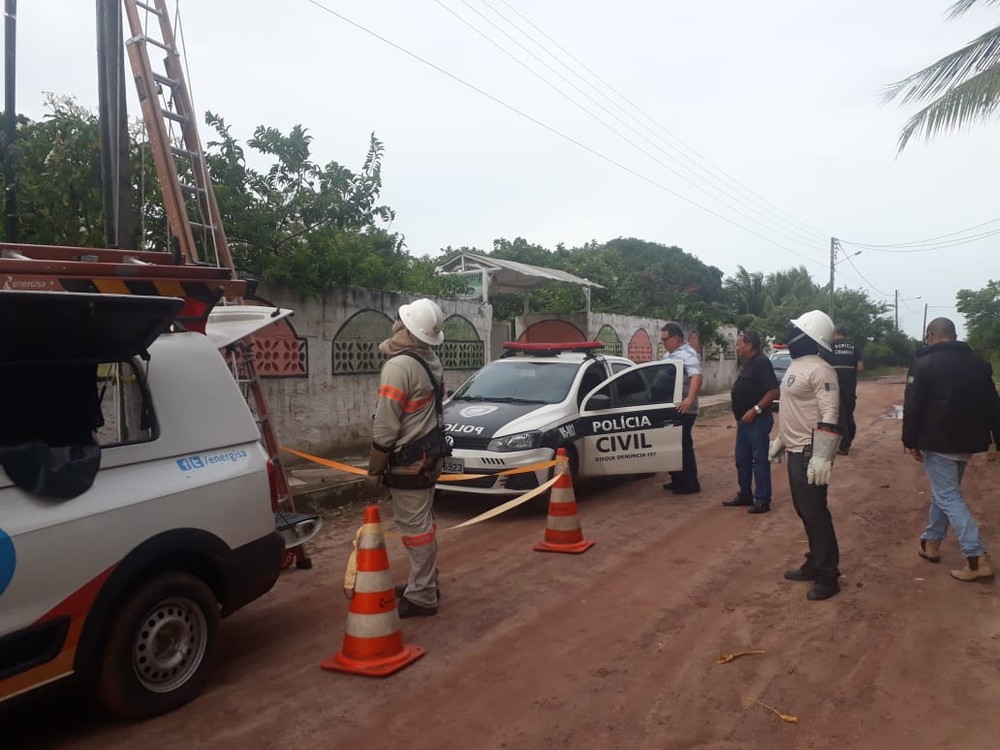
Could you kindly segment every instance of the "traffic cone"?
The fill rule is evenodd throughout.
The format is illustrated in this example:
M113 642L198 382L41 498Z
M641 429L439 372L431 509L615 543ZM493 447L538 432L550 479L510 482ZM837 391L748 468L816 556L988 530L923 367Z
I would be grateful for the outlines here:
M576 554L583 553L593 545L595 541L583 539L573 487L568 455L564 448L557 449L555 471L557 479L551 490L544 540L534 545L535 551L571 553Z
M424 655L425 650L418 646L404 644L378 507L371 504L365 508L363 526L360 532L357 548L357 574L354 592L349 608L342 647L339 651L323 660L320 666L324 669L371 676L387 676L403 668Z

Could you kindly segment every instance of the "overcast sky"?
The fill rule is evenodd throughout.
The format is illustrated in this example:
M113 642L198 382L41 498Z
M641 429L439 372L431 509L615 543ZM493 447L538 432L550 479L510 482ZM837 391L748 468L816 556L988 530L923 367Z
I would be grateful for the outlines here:
M897 158L896 137L911 110L881 103L880 89L959 47L998 22L1000 11L985 8L946 24L947 0L719 0L695 3L669 0L371 0L179 0L195 107L220 113L243 140L260 124L287 130L302 123L314 137L314 157L360 169L372 131L385 143L383 201L398 212L394 226L416 255L437 255L446 245L491 249L493 239L519 237L550 248L626 236L677 246L731 275L740 267L767 272L804 264L819 284L829 280L830 236L865 244L905 243L945 235L1000 217L995 184L1000 146L996 121L954 136L913 143ZM925 252L888 252L846 245L836 268L837 284L867 290L874 299L892 304L898 289L900 327L919 338L923 313L955 317L955 291L995 279L997 237ZM94 0L20 1L18 11L18 110L35 119L43 115L43 91L74 95L82 105L97 109ZM999 221L965 235L1000 229Z

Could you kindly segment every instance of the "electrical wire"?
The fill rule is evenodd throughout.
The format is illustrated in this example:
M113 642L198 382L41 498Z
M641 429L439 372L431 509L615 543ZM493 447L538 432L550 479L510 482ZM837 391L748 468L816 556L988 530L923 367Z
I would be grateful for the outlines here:
M866 277L862 274L855 264L852 255L847 255L846 259L854 270L855 272L864 282L870 289L879 295L885 297L889 297L888 293L880 290Z
M910 247L924 245L980 228L995 223L1000 222L1000 218L995 218L970 227L945 234L921 240L898 243L885 244L863 243L843 240L851 244L866 247L870 249L883 248L889 248Z
M617 161L571 136L564 133L522 110L508 103L428 60L315 0L305 0L305 2L331 15L364 33L375 38L400 52L488 99L566 141L654 187L681 200L746 232L809 262L824 265L821 261L803 254L681 194L645 175Z
M471 29L534 76L558 93L575 106L654 162L683 180L710 199L719 202L727 209L793 242L802 242L808 245L815 241L802 233L795 237L782 228L771 223L766 224L758 217L734 207L699 185L692 182L688 177L624 134L557 86L456 12L441 0L434 0L439 6ZM662 153L669 156L665 150L573 83L469 4L468 0L460 1L494 28L570 86L581 95Z
M704 163L709 168L739 188L752 200L765 210L784 217L789 221L802 227L810 234L827 239L829 235L797 219L764 198L724 170L673 133L590 68L572 53L505 0L499 0L508 8L596 80L649 121L659 130ZM514 22L504 15L486 0L480 0L488 7L541 48L554 59L598 92L623 112L626 110L622 107L551 52L541 43L534 39Z
M902 249L890 249L867 245L844 240L840 241L853 246L862 248L875 252L880 252L893 254L904 253L916 253L929 252L959 246L998 235L1000 235L1000 229L996 229L976 235L957 239L953 241L931 243L923 247L917 247Z

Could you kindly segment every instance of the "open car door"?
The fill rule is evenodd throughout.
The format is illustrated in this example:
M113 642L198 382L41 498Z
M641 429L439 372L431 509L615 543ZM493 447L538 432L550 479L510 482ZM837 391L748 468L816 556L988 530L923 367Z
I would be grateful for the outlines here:
M635 366L616 374L589 393L584 399L577 424L579 465L581 476L618 475L681 470L682 465L681 437L682 429L676 405L681 401L682 383L681 363L671 361L660 361Z

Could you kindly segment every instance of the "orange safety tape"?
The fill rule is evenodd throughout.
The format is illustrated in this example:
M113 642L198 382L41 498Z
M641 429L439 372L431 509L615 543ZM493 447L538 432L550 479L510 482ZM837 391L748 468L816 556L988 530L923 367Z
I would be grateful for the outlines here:
M534 489L454 526L437 530L437 534L474 525L499 515L532 499L551 488L555 483L559 474ZM357 546L363 533L374 533L368 525L363 524L358 530L352 544L352 550L349 556L345 572L344 585L345 595L349 598L353 598L357 574ZM404 535L397 531L383 532L383 538L400 538Z
M504 476L531 472L555 466L556 460L550 460L505 470L490 474L441 474L436 481L447 482L462 481L489 477ZM283 450L303 459L331 468L362 476L368 475L366 469L315 456L298 451L285 446L281 446Z

